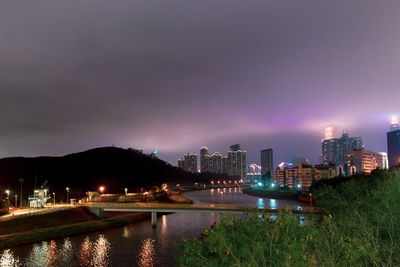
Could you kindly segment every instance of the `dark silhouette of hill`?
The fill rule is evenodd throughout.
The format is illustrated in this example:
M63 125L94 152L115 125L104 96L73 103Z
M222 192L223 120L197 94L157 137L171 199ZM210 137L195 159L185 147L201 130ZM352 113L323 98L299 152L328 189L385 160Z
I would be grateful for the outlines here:
M200 177L177 168L157 158L152 157L134 149L124 149L113 147L103 147L59 157L43 157L29 158L17 157L0 159L0 184L12 190L10 197L12 202L14 194L19 194L20 186L18 179L24 178L23 186L24 196L32 195L35 182L39 187L47 182L47 186L51 192L56 192L56 199L66 199L66 187L70 187L70 196L71 198L84 196L87 191L97 191L100 185L106 186L106 192L113 193L122 193L126 187L131 192L138 191L142 187L154 185L160 185L163 183L183 183L204 182L208 178L204 176Z

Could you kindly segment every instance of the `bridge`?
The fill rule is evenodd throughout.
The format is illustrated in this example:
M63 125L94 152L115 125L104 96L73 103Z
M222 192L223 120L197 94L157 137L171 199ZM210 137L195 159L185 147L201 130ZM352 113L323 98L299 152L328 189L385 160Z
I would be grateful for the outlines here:
M280 210L278 209L260 209L249 206L241 206L221 204L207 204L203 205L189 204L165 203L87 203L82 205L87 207L89 211L99 217L104 217L106 211L129 212L147 212L151 213L151 222L153 227L155 227L157 222L157 212L168 213L186 212L197 213L213 213L213 212L221 214L240 214L252 212L257 212L269 214L278 214ZM321 210L311 207L299 210L297 209L291 209L292 214L303 215L315 213L319 213Z

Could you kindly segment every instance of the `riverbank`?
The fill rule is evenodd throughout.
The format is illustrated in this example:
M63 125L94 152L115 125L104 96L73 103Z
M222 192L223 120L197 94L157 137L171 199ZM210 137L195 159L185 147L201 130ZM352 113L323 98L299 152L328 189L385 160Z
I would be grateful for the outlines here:
M0 249L46 240L87 233L118 227L139 222L150 218L149 213L132 213L106 212L106 218L100 219L91 213L84 207L78 207L65 210L53 211L55 212L12 218L8 218L8 220L0 221ZM169 202L192 204L192 200L181 195L180 192L171 192L169 196Z
M84 221L77 223L68 223L71 220L62 213L64 212L59 212L59 214L53 213L52 224L61 219L67 222L63 225L40 228L34 230L9 233L0 235L0 249L7 248L19 245L35 242L74 235L98 231L115 227L118 227L138 222L149 218L148 213L137 213L106 218L104 219L97 219L93 218L88 221ZM22 223L30 225L44 218L24 218ZM81 208L77 208L69 213L82 213ZM38 217L49 217L44 215L38 215ZM0 228L4 229L3 225L0 223ZM13 227L14 230L17 227Z

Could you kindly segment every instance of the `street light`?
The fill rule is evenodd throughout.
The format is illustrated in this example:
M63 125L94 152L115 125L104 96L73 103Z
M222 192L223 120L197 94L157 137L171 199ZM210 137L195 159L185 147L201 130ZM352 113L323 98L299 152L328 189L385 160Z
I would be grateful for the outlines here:
M53 194L53 205L57 204L56 203L55 198L55 192L51 193Z
M15 208L17 208L17 203L18 203L17 199L18 197L16 193L15 195Z
M125 188L124 191L125 191L125 195L129 194L128 193L128 188Z
M5 192L7 195L7 201L9 198L10 190L5 190Z
M105 189L105 187L104 186L100 186L99 191L100 189L100 191L102 195Z
M22 184L24 181L24 179L20 178L19 181L21 185L20 186L20 208L22 208L22 198L23 200L22 191Z
M222 202L221 203L225 202L224 201L224 194L222 190L221 192L222 198Z
M67 205L69 202L69 192L70 188L68 187L66 187L67 195Z

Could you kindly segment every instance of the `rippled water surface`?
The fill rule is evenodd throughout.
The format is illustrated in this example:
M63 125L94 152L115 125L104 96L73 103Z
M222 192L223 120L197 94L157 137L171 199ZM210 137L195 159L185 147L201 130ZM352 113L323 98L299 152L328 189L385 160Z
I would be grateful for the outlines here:
M159 216L156 229L152 229L149 216L149 220L123 227L87 234L68 237L0 250L0 267L7 266L66 266L70 267L78 266L176 266L175 256L178 250L173 245L184 238L191 240L197 238L205 228L209 228L220 216L215 213L176 213ZM295 201L260 198L243 194L239 188L210 190L187 192L185 196L192 199L197 204L220 203L265 208L281 208L288 205L294 208L299 207L299 203Z

